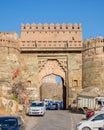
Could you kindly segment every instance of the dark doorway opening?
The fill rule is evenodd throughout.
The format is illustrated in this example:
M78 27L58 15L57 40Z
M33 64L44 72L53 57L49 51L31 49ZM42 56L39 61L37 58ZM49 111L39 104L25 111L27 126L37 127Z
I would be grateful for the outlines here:
M46 76L42 79L42 83L40 87L40 100L49 99L53 100L54 101L59 100L63 102L63 109L66 109L66 86L64 85L64 81L62 77L61 77L57 75L51 74Z

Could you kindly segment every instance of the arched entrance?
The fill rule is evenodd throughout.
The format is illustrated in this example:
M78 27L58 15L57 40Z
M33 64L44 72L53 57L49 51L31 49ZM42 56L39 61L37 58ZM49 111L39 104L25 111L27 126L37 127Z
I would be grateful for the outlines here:
M47 59L47 60L45 59L44 65L42 67L39 74L40 84L40 99L50 98L54 100L62 100L64 105L64 110L66 107L66 88L65 84L66 76L66 72L64 66L57 60L59 59ZM56 81L59 80L56 78L60 78L61 82Z
M66 107L66 87L64 85L63 79L59 76L53 75L55 74L51 74L45 77L43 77L42 81L42 85L40 87L40 98L41 100L46 99L50 99L54 101L57 100L59 100L63 102L64 110Z

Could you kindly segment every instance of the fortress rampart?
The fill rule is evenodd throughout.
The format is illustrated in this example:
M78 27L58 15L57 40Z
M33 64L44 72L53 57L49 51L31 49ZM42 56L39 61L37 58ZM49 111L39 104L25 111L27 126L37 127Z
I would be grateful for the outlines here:
M82 68L83 76L82 75L83 79L83 85L84 89L86 87L95 87L104 88L104 79L103 81L104 73L104 39L101 37L96 37L98 38L93 38L83 41L83 45L82 60L83 61L82 66L83 64Z
M10 51L8 53L11 51L15 50L15 53L19 51L18 37L18 34L15 32L7 32L9 33L5 32L0 32L0 49L6 50L7 49Z
M40 85L43 77L53 73L58 74L65 80L66 89L67 97L67 106L70 101L68 101L69 99L74 97L78 94L82 87L84 88L87 87L97 87L103 89L104 89L104 78L103 80L104 74L104 38L100 37L88 39L83 41L83 44L82 41L82 28L81 24L55 24L51 23L53 24L22 24L21 27L21 33L20 37L18 36L16 32L9 33L5 32L0 32L0 81L1 89L2 87L4 92L8 86L8 85L5 83L10 82L10 84L17 83L20 81L22 81L28 84L29 86L34 88L35 98L38 99L40 98ZM17 69L19 73L17 77L13 79L13 77L12 79L13 74ZM7 82L3 83L1 82L4 78ZM66 76L62 76L61 74L65 75Z
M82 48L82 28L81 24L26 24L22 24L21 27L20 48L23 51L31 50L36 51L47 49L50 50L56 49L60 50L65 49L65 51L70 50L76 49L77 47L77 50L81 50Z
M20 64L20 53L19 49L18 36L16 32L8 32L10 33L4 32L0 32L0 89L2 89L4 95L6 93L7 95L6 91L8 91L12 86L15 80L15 83L18 82L19 78L19 75L17 78L13 79L14 73L16 72L17 68L19 72Z

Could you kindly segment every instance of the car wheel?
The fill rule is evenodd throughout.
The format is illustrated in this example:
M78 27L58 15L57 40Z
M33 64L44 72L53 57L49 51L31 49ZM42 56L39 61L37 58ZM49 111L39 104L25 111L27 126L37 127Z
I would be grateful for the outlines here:
M91 130L89 127L85 127L81 130Z

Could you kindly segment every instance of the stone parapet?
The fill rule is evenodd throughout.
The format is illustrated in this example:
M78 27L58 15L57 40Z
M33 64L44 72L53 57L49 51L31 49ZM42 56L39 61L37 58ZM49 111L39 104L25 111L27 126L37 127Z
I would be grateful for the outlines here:
M100 36L96 37L98 38L94 38L88 39L83 41L83 51L94 48L97 47L95 48L99 47L103 47L104 45L104 38Z
M77 30L82 31L82 27L81 24L63 24L65 23L61 24L57 24L59 23L55 24L51 23L52 24L46 24L48 23L43 24L39 23L40 24L34 24L36 23L31 24L27 23L28 24L22 24L21 26L21 30L24 31L28 31L26 30L31 31L35 31L33 30L37 31L36 30L38 31L43 30L44 31L48 30L48 31L52 30L56 31L54 30L59 30L63 31L63 30L67 31L68 30L72 31L73 30Z
M19 40L20 44L20 47L21 51L27 51L31 50L33 51L37 51L41 50L44 51L44 49L48 49L49 51L53 50L54 51L55 49L59 51L64 51L62 50L68 51L66 50L71 51L80 50L81 52L82 48L82 28L81 24L56 24L50 23L52 24L22 24L21 27L21 35Z
M19 50L19 46L18 41L19 38L17 33L15 32L7 32L9 33L5 32L0 32L0 47L4 47L3 48L5 47L17 49Z

